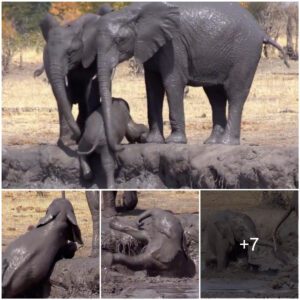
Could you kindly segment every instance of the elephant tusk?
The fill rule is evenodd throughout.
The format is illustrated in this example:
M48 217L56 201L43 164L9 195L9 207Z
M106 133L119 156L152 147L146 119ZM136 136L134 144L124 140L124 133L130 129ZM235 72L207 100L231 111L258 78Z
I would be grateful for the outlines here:
M65 77L65 82L67 88L68 86L68 79L66 75Z

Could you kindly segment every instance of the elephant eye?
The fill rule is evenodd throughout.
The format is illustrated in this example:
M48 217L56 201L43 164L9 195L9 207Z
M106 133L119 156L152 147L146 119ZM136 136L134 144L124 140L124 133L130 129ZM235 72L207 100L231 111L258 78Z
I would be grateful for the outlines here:
M115 42L120 45L121 44L123 44L126 40L126 38L121 36L119 36L115 38Z

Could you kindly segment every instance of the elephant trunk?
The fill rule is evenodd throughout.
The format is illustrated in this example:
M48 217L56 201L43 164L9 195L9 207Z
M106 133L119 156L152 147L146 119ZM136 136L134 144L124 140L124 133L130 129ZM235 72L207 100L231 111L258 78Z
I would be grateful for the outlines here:
M47 74L49 78L54 95L57 101L58 108L65 118L67 123L73 132L76 139L79 139L81 134L79 127L74 118L72 114L70 101L69 102L66 90L65 83L64 73L61 66L58 64L51 64L49 68L45 66L48 70Z
M99 89L101 97L101 106L104 123L104 127L108 146L114 152L122 150L122 147L118 146L113 139L112 124L112 107L111 84L111 76L113 68L108 66L107 67L107 63L102 61L101 58L102 54L98 53L98 70Z

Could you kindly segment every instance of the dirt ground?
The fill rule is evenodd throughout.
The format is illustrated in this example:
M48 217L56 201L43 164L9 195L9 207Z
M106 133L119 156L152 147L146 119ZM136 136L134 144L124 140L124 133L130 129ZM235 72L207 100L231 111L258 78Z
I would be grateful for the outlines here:
M272 201L263 199L261 191L221 191L201 192L201 296L205 298L298 298L298 220L294 212L287 219L278 230L280 250L289 257L289 263L284 264L278 260L269 252L260 252L262 266L255 270L248 267L247 261L240 258L236 261L230 261L228 266L224 271L218 272L213 266L205 267L205 250L204 239L207 221L211 214L221 210L230 210L247 214L255 222L258 232L259 238L272 242L272 233L275 225L286 210L284 202L291 196L291 192L284 192L288 195L283 202L279 199ZM269 191L269 193L278 193Z
M61 196L61 192L12 191L14 192L6 191L2 191L2 249L3 251L10 241L25 233L30 225L36 225L40 218L44 216L47 208L51 204L52 200ZM76 252L76 256L86 257L90 254L92 237L92 222L90 213L84 192L78 191L75 192L71 191L67 191L66 196L72 203L74 209L78 224L81 230L84 246Z
M290 61L291 68L287 68L279 58L266 59L262 58L258 68L252 88L244 109L242 127L242 144L274 145L298 145L298 62ZM2 111L3 121L3 144L8 145L39 144L46 143L56 144L58 136L58 118L56 104L50 86L47 82L45 74L35 80L32 75L33 71L42 63L42 54L29 51L24 54L24 67L21 71L16 65L16 59L12 65L11 72L3 77L3 85L2 98L3 106ZM190 88L185 103L186 129L189 143L202 143L209 135L211 128L211 110L208 100L201 88ZM118 66L113 85L113 97L122 97L129 102L133 118L138 122L147 124L146 101L145 89L143 76L135 77L129 74L128 61ZM164 108L164 128L166 137L169 131L168 107L165 103ZM73 112L76 116L76 106Z
M199 298L199 276L198 271L193 278L174 278L158 276L150 277L143 271L134 272L120 265L116 265L109 268L101 266L101 281L102 285L101 294L102 298ZM136 211L125 213L120 213L118 217L121 220L133 221L137 215L146 209L153 207L157 207L173 211L180 220L185 231L193 227L193 223L198 230L193 231L196 235L189 244L188 253L198 267L199 260L199 244L198 215L199 199L197 192L169 191L168 192L144 191L138 192L139 201ZM109 235L108 224L109 219L103 218L101 222L101 241L102 249L107 247L106 242ZM187 225L191 219L198 220Z

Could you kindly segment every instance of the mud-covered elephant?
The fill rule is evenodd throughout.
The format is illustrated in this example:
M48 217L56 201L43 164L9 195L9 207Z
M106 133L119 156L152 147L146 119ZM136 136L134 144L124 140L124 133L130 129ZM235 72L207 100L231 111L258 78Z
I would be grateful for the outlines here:
M219 211L210 216L205 227L204 239L205 259L205 263L207 267L211 265L211 263L216 263L218 271L220 271L226 268L234 252L237 256L239 253L246 252L248 259L250 255L249 251L252 251L252 246L255 240L251 240L250 238L259 238L257 246L265 246L273 249L273 245L267 241L260 239L253 221L249 216L243 213L230 211L229 209L224 211ZM244 242L249 244L246 250L242 250L243 248L240 244Z
M113 120L112 115L111 76L114 69L117 65L133 56L144 65L148 108L148 119L150 131L146 142L164 143L186 143L184 108L183 99L185 86L202 86L209 99L212 109L212 119L213 123L212 132L206 143L240 144L240 129L243 106L248 95L261 54L263 44L270 44L283 53L283 49L261 29L251 14L237 3L189 2L168 3L148 2L144 3L134 3L120 10L104 16L97 21L97 70L100 94L102 98L105 128L111 149L119 149L113 140L112 125ZM171 134L165 141L163 135L163 120L162 113L163 101L165 92L168 100ZM226 105L228 101L228 118L226 118Z
M95 58L96 48L96 34L95 27L97 22L101 16L110 12L109 6L106 5L99 10L98 15L94 14L86 14L71 22L64 25L60 25L53 15L47 14L40 24L41 30L46 43L43 54L43 66L35 71L34 75L38 76L45 70L58 106L60 130L59 144L69 145L79 138L84 127L86 117L100 105L98 88L92 92L92 79L96 73L96 63ZM77 103L79 106L79 113L76 123L72 112L72 105ZM91 92L96 93L96 97L90 97Z
M103 255L103 260L104 265L122 264L135 271L142 270L146 270L149 276L185 277L194 277L196 270L194 262L189 258L186 247L184 232L183 228L179 219L175 217L173 213L158 208L154 208L144 212L138 217L137 226L132 226L124 224L115 217L110 223L110 228L130 235L137 240L145 244L144 250L139 254L131 256L120 253L113 253L105 252Z
M103 191L102 194L102 201L103 205L102 210L102 216L105 217L111 217L116 216L117 212L116 205L116 201L117 191ZM124 191L122 197L123 207L127 210L133 210L136 206L138 202L138 196L136 191Z
M101 107L100 107L87 118L84 131L78 145L78 151L82 173L84 178L88 180L92 178L92 171L87 161L87 155L88 155L96 151L100 156L101 163L105 174L106 184L106 188L113 188L115 183L114 177L115 167L115 157L114 152L111 151L108 145L103 122ZM114 141L119 145L125 136L129 143L142 142L146 138L148 131L147 127L142 124L136 124L131 117L128 103L124 99L118 98L113 98L112 107L112 116L114 120L112 130Z
M62 258L72 258L77 250L76 243L83 244L80 228L78 226L76 218L72 204L66 199L60 198L54 200L48 208L45 216L39 220L37 226L25 233L8 245L2 255L2 297L7 298L20 298L46 297L49 293L49 285L48 280L56 262Z
M276 251L277 249L277 232L282 224L289 216L293 211L296 213L296 214L298 218L298 193L299 192L295 191L293 193L292 199L290 203L289 207L286 213L284 213L284 214L276 224L274 229L273 232L273 237L274 247Z

